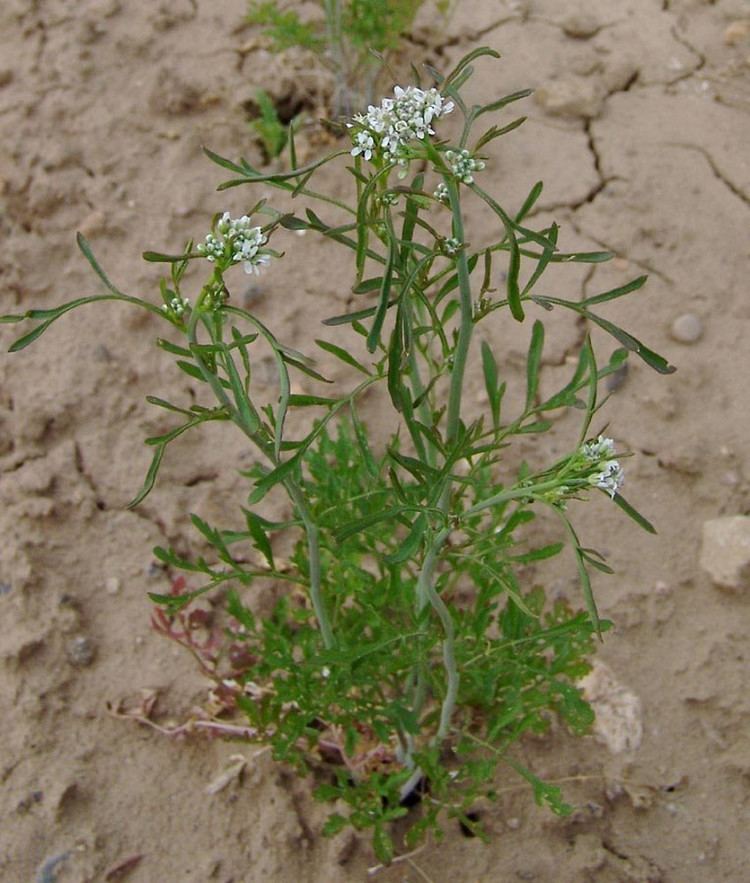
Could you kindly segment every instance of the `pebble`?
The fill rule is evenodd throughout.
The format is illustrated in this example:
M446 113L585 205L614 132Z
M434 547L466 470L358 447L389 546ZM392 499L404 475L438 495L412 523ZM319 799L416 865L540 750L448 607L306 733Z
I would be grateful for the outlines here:
M95 649L92 641L86 636L79 635L73 638L67 643L66 650L66 654L70 663L75 666L80 667L87 667L92 663L95 655Z
M121 582L119 578L115 577L110 577L105 580L105 591L111 595L115 595L119 593L121 586Z
M603 95L593 82L579 78L566 80L552 81L544 87L536 91L534 97L535 101L550 115L559 116L577 117L587 119L593 119L600 114L603 101Z
M601 24L593 14L586 12L569 14L562 22L562 27L565 34L571 37L582 39L587 39L597 34L601 28Z
M692 313L686 313L677 317L673 322L670 328L670 334L673 339L681 343L689 344L697 342L703 335L704 330L702 321L698 316Z
M84 218L80 224L79 230L85 237L90 238L105 231L107 221L106 216L102 211L94 210Z
M732 46L742 42L750 37L750 19L742 19L733 22L727 27L724 33L724 40L725 44Z
M715 586L733 591L750 588L750 516L737 515L735 516L724 516L706 521L703 525L700 558L700 566L710 577Z
M12 591L12 587L10 583L2 581L0 581L0 597L8 594Z
M614 673L604 664L595 659L591 671L579 683L585 698L592 706L596 715L593 734L614 754L637 750L640 745L643 731L640 699L628 688L616 680Z

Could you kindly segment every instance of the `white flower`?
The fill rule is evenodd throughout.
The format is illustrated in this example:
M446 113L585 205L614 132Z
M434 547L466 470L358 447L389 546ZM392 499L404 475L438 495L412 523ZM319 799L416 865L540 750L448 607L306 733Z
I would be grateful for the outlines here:
M169 303L162 306L162 310L165 312L171 312L175 317L180 318L190 307L190 302L187 298L183 298L178 296L175 296L170 299Z
M480 171L485 168L485 164L483 160L475 159L468 150L464 149L458 151L446 150L444 154L446 160L454 176L467 185L474 182L473 171Z
M443 240L442 243L442 249L447 256L454 256L459 251L463 244L455 237L451 237Z
M362 155L368 161L380 153L386 162L399 161L402 165L408 162L407 158L400 155L409 143L436 134L430 123L454 110L453 102L444 98L435 88L424 90L411 86L404 88L396 85L393 98L383 99L379 107L370 104L366 113L355 115L349 128L354 128L352 156Z
M611 458L615 450L615 444L613 439L599 435L595 441L585 443L582 447L582 452L585 458L592 462L596 462L603 459Z
M438 185L433 194L436 199L441 202L447 204L449 196L448 188L445 182L441 181Z
M604 463L604 467L601 473L593 475L590 479L591 483L604 490L613 498L623 484L624 478L624 473L618 461L616 460L611 460Z
M269 263L270 256L260 251L268 240L261 227L252 225L251 219L247 214L233 220L229 212L225 212L216 224L216 233L209 233L202 244L197 245L197 251L209 261L214 262L221 260L225 261L222 268L239 263L243 263L245 272L258 274L261 267Z
M615 445L613 439L599 435L596 440L587 442L581 446L581 455L598 470L589 476L588 480L590 484L606 491L613 498L623 484L624 478L624 473L618 460L614 459Z

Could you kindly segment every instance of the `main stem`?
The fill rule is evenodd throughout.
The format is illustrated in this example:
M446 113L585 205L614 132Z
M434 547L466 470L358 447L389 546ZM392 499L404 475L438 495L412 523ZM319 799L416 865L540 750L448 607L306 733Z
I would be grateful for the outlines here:
M457 697L460 677L455 663L455 634L453 621L449 610L434 588L434 572L440 552L450 532L450 528L444 528L435 538L425 557L418 579L417 588L417 608L420 612L429 602L439 617L445 633L443 645L443 658L447 681L446 690L441 709L440 720L434 743L439 744L448 732ZM448 448L457 441L460 424L460 415L464 380L473 329L473 310L468 265L464 249L460 247L456 263L460 303L460 326L453 358L447 415L446 444ZM452 234L463 246L464 232L457 181L451 178L446 180L453 215L452 224ZM438 506L446 514L449 509L452 484L450 478L446 478ZM423 674L420 673L415 694L416 701L420 706L424 691ZM419 714L420 708L415 708L415 712Z

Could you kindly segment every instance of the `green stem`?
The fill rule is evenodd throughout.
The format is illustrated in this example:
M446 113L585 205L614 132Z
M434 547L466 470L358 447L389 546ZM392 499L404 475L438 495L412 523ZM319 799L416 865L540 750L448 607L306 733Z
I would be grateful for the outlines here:
M448 732L457 697L460 678L455 661L455 635L453 621L449 610L434 588L434 572L440 551L450 532L450 528L445 528L436 537L424 560L417 582L417 608L419 612L429 602L440 619L445 635L443 643L443 659L447 681L446 690L441 709L440 720L434 743L439 744ZM473 329L473 307L468 266L465 250L461 247L456 262L460 302L460 324L457 343L454 351L447 414L446 442L449 447L455 442L458 436L464 379ZM458 185L453 177L446 177L445 182L447 186L452 213L452 234L461 244L465 240ZM447 476L438 507L445 513L449 511L452 484L451 479ZM415 697L420 698L424 691L424 673L419 674Z
M478 513L495 505L516 499L523 498L534 497L555 489L565 483L558 477L548 481L517 488L499 493L479 502L465 511L463 517L465 518Z
M322 638L326 649L331 649L335 644L333 633L329 617L322 598L320 547L319 529L313 520L301 491L296 484L287 479L284 484L304 524L307 538L309 573L309 590L311 602L320 628Z
M465 249L460 248L456 263L459 286L461 317L458 338L454 353L448 404L446 440L448 445L454 442L458 433L464 378L473 329L473 308L467 259ZM445 178L453 216L452 235L460 243L464 243L464 230L457 182L452 178Z

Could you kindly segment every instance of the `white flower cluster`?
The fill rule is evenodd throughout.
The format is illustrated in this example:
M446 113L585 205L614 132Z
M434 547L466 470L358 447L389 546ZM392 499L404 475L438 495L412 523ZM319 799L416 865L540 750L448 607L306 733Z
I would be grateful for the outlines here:
M448 187L443 180L438 185L433 194L434 197L439 201L446 204L448 203L449 195Z
M605 462L602 472L592 477L591 481L598 487L606 491L612 499L623 484L624 478L624 473L617 459Z
M467 185L474 182L473 172L485 169L485 163L483 160L475 159L468 150L462 149L458 151L450 150L446 150L444 154L446 160L454 176Z
M236 219L232 219L229 212L225 212L215 227L217 235L211 233L206 236L204 243L197 246L197 251L212 262L227 260L227 265L243 263L245 272L258 274L261 267L269 263L270 259L268 254L261 253L260 249L268 241L259 226L251 226L251 219L246 214Z
M170 299L168 304L166 303L162 305L162 310L165 312L171 312L175 317L180 318L190 306L189 299L175 296Z
M382 158L387 162L398 161L404 164L407 160L402 151L411 141L420 140L435 133L431 125L433 121L451 112L454 108L454 103L444 98L437 89L422 90L414 86L403 88L397 85L394 90L394 98L383 99L379 107L369 106L367 113L354 115L354 123L348 125L358 128L353 137L352 156L362 155L368 161L382 152Z
M595 462L612 457L615 450L615 445L612 439L600 435L595 441L585 443L582 447L582 452L586 459Z
M613 458L615 447L614 441L610 438L600 436L594 441L588 442L583 445L581 450L585 459L601 467L601 472L593 474L589 480L592 484L606 491L613 498L623 484L624 478L624 473L618 461Z
M444 253L449 256L455 256L462 247L462 243L455 237L451 237L443 240L441 244Z

